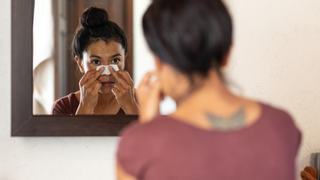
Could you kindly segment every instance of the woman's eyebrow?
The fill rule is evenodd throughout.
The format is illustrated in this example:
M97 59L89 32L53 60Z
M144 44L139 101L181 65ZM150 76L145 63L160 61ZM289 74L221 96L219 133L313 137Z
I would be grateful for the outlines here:
M113 58L119 56L121 56L121 54L117 53L119 54L116 54L110 57Z
M94 57L99 59L103 59L99 56L95 55L91 55L90 58Z

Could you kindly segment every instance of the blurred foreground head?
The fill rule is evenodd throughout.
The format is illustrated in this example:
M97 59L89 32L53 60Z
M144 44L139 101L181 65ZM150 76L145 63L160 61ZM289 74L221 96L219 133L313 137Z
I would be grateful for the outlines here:
M216 73L222 79L221 67L226 64L232 40L232 25L231 18L224 4L219 0L154 0L144 15L143 20L143 28L145 37L150 48L154 53L156 65L160 80L163 94L168 95L177 101L183 98L183 94L187 94L197 87L200 87L201 82L207 79L212 79L212 74Z
M224 59L225 54L228 53L232 39L232 24L230 16L224 4L219 0L154 0L146 12L143 18L143 28L146 40L151 49L160 60L171 65L180 72L190 76L197 74L206 77L211 68L219 71Z

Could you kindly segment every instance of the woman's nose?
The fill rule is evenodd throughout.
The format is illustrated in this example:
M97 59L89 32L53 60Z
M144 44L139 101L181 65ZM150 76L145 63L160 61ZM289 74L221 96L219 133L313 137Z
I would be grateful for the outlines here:
M100 65L111 65L111 63L107 62L105 62Z

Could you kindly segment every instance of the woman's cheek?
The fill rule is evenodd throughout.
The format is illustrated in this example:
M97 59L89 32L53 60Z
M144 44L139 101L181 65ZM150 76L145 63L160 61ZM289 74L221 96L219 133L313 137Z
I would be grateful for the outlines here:
M118 64L119 69L124 70L125 66L123 60L122 62Z
M90 70L95 70L97 66L92 64L87 64L87 67L86 65L85 70L86 72Z

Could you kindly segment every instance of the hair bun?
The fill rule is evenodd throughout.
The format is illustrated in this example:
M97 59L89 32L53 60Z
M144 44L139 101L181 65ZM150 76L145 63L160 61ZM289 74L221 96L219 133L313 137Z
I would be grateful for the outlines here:
M80 20L80 23L83 28L91 28L104 26L107 22L108 24L109 18L108 13L103 9L95 7L89 7L84 11Z

